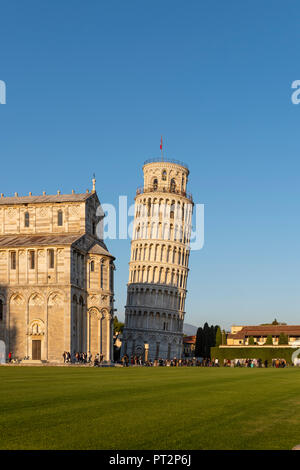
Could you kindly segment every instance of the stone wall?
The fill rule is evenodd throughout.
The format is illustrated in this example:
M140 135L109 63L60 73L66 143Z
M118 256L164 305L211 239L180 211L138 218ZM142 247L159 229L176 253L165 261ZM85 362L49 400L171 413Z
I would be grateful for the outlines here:
M112 359L112 346L114 300L113 285L114 267L113 258L95 232L95 225L99 219L98 210L100 204L95 191L93 194L67 195L15 198L0 198L0 339L5 340L7 353L12 352L13 356L20 359L33 356L33 348L39 343L41 350L41 359L52 362L63 361L63 351L76 352L87 352L91 350L92 354L102 353L107 361ZM77 201L71 203L68 199Z

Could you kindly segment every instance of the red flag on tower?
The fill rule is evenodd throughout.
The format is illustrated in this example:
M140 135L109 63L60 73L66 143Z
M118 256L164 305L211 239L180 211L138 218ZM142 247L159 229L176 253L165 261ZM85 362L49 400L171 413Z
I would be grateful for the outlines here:
M161 137L160 149L161 151L163 147L163 143L162 136Z

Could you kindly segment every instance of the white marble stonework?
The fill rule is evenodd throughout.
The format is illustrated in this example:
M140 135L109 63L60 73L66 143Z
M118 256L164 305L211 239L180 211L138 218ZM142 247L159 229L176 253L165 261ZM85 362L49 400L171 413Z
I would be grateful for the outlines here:
M177 162L169 161L152 161L144 165L144 187L137 190L135 201L135 215L129 272L129 278L125 311L125 324L121 354L136 355L145 355L145 344L149 346L148 358L152 360L156 358L165 358L181 357L187 279L190 250L189 246L193 206L192 197L186 191L189 172L185 165Z
M104 355L104 359L108 361L113 360L114 258L108 251L103 241L97 236L96 229L100 204L93 180L93 190L82 194L64 194L35 196L30 193L29 196L0 197L0 340L5 343L6 357L10 351L14 357L21 360L27 357L31 359L52 362L63 362L63 351L76 352L91 352L94 358L97 353Z

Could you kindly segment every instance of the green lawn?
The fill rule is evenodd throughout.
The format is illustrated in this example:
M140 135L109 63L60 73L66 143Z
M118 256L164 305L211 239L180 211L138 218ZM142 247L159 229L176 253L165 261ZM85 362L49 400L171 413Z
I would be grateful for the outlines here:
M290 449L300 442L300 369L163 368L110 368L0 367L0 449L205 449Z

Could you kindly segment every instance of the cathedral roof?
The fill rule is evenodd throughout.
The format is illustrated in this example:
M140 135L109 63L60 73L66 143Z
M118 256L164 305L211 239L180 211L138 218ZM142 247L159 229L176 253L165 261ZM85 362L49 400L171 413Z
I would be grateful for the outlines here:
M84 235L80 234L62 234L64 235L56 234L51 235L20 235L0 236L0 248L15 247L39 246L52 245L70 245L81 238Z
M100 245L101 244L96 243L96 244L92 246L93 247L89 249L88 253L95 254L105 255L114 258L105 248Z
M0 236L0 248L30 247L39 246L64 245L72 245L77 246L87 252L93 254L105 255L115 259L115 257L108 251L104 242L102 241L97 242L93 241L92 247L87 248L86 244L90 244L90 237L85 234L76 234L51 234L29 235L12 235Z
M32 195L26 196L0 197L0 205L23 204L51 203L70 202L81 202L85 201L89 198L95 194L95 192L86 192L88 193L75 194L77 193L68 194L46 195L40 195L36 196Z

